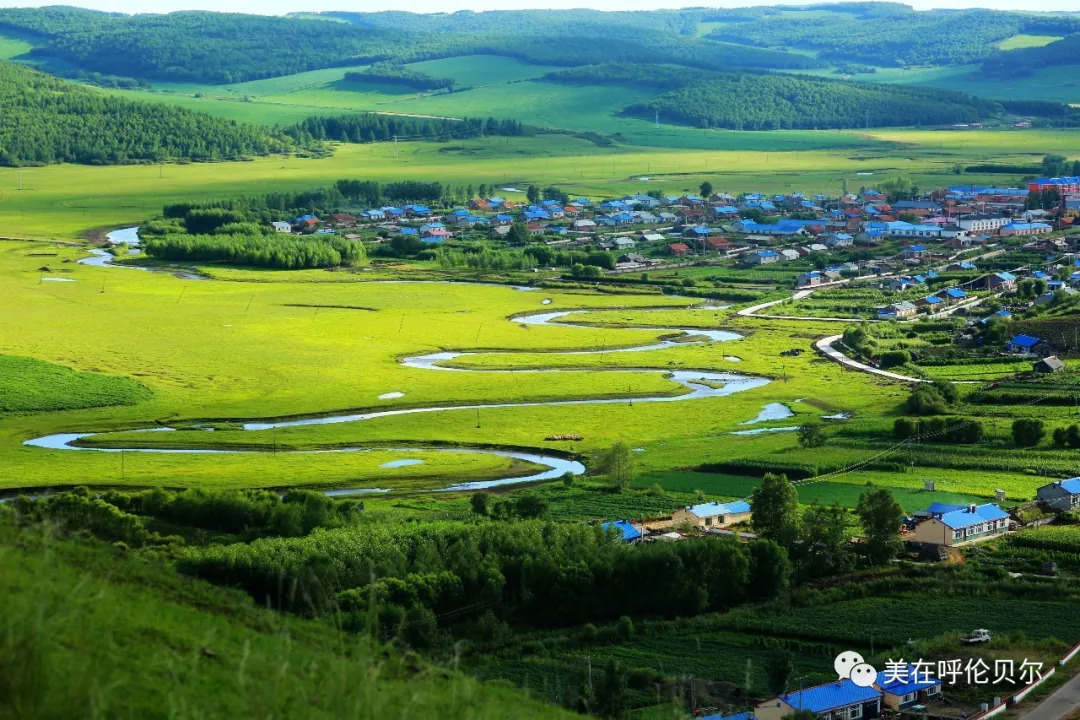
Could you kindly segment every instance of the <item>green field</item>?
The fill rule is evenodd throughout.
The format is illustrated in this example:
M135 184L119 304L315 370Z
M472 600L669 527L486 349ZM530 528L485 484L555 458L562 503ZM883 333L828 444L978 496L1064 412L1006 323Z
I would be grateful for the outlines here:
M1059 36L1022 34L1018 34L996 44L996 47L1001 50L1013 50L1031 47L1043 47L1057 41L1063 38Z

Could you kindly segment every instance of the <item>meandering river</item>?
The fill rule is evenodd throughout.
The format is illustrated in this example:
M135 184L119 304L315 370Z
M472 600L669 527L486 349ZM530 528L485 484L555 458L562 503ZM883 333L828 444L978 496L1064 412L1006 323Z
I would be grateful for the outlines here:
M688 402L704 398L721 397L763 386L769 379L724 372L673 370L657 367L598 368L593 371L660 372L686 389L683 394L639 397L630 396L607 398L506 403L481 403L393 409L283 420L251 421L241 426L244 431L257 432L281 428L358 422L399 415L497 408L669 402ZM585 466L576 460L555 455L483 448L412 447L408 448L377 448L394 452L480 453L530 462L545 467L543 471L528 475L446 485L445 490L469 490L554 479L568 473L577 475L585 472ZM654 330L665 338L645 345L607 349L552 352L552 356L579 356L609 353L641 352L691 344L728 342L741 338L737 333L719 330L638 326L632 329ZM221 450L210 448L94 447L78 443L101 433L80 432L55 434L26 440L23 445L45 449L90 452L126 452L196 454L262 452L255 450ZM438 352L404 358L402 365L435 371L539 373L560 372L564 370L545 368L510 370L470 369L446 366L449 362L476 354L467 352ZM585 310L564 310L511 317L509 321L534 326L553 326L589 328L594 331L603 327L562 322L569 316ZM137 244L137 228L111 232L109 238L115 243ZM372 447L346 447L330 450L303 450L287 452L313 453L371 452ZM380 488L346 488L328 492L334 494L387 492ZM110 256L98 262L83 263L109 267L135 267L112 264ZM389 469L415 463L393 461L384 465ZM151 428L143 432L168 432L174 428Z

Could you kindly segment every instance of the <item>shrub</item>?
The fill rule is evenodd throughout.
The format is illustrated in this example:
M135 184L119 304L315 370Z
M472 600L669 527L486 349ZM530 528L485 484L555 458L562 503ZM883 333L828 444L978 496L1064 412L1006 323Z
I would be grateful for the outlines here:
M1017 445L1028 447L1036 446L1041 442L1045 435L1045 427L1043 421L1034 419L1018 419L1013 422L1012 429L1012 433L1014 441Z

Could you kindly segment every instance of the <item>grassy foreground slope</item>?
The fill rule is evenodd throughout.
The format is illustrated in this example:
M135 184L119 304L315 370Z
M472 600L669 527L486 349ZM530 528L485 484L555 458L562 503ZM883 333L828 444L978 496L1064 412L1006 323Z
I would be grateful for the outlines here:
M102 545L53 539L40 526L20 531L6 522L0 507L0 606L0 716L17 720L52 717L135 718L221 718L254 717L365 718L441 717L480 720L565 718L571 715L509 690L486 686L462 676L376 651L365 639L341 634L327 624L306 621L256 607L247 596L176 575L173 571Z

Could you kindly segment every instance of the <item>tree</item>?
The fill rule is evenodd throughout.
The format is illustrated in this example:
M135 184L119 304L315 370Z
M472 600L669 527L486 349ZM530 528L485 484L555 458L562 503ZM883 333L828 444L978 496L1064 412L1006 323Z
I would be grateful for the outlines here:
M1012 425L1012 435L1015 443L1020 446L1031 447L1038 445L1042 440L1045 435L1045 427L1042 420L1032 419L1016 419Z
M933 385L918 384L911 392L906 402L906 409L908 413L915 415L932 415L945 414L948 409L948 403L941 390Z
M804 579L816 578L841 573L851 566L851 557L847 550L849 544L846 529L846 511L838 505L825 507L815 503L805 511L802 522L801 543L798 547L796 567L798 575Z
M1074 424L1068 427L1065 432L1065 443L1071 448L1080 448L1080 427Z
M479 515L487 516L489 513L489 494L482 492L475 492L470 498L470 504L473 512Z
M712 196L713 192L713 185L708 181L703 181L699 187L700 194L702 198L708 199Z
M799 532L798 497L796 490L784 474L769 474L764 475L761 485L751 494L752 524L760 537L777 542L783 549L790 549L794 544Z
M1067 159L1064 155L1048 154L1042 160L1042 175L1049 177L1057 177L1065 174L1068 167Z
M861 494L856 508L863 530L867 554L872 564L882 564L894 558L901 548L899 531L903 518L903 509L888 488L878 488L869 483L866 490Z
M516 220L511 226L506 236L507 243L513 245L522 245L530 241L531 235L525 223Z
M756 599L770 599L779 595L789 586L792 567L787 551L773 540L765 539L758 539L751 542L748 547L750 558L750 575L749 590Z
M627 693L627 677L617 660L611 659L606 662L599 679L595 686L595 710L602 718L622 718L626 716Z
M542 497L532 494L526 494L519 496L515 503L515 511L519 517L527 519L533 519L542 517L547 513L548 507L547 501Z
M539 188L535 185L529 185L526 194L527 199L530 204L537 204L541 199L541 194Z
M628 488L633 478L632 452L629 446L622 440L613 445L605 455L601 464L603 471L608 477L610 485L616 492L621 492Z
M799 445L804 448L810 448L819 447L825 444L827 437L822 424L818 422L807 422L800 426L797 432L797 437Z
M770 655L765 668L769 690L774 694L779 695L786 691L788 681L794 668L793 661L793 655L788 649L779 649Z
M1055 447L1065 447L1067 444L1067 432L1065 428L1059 428L1054 428L1052 435L1052 441Z

